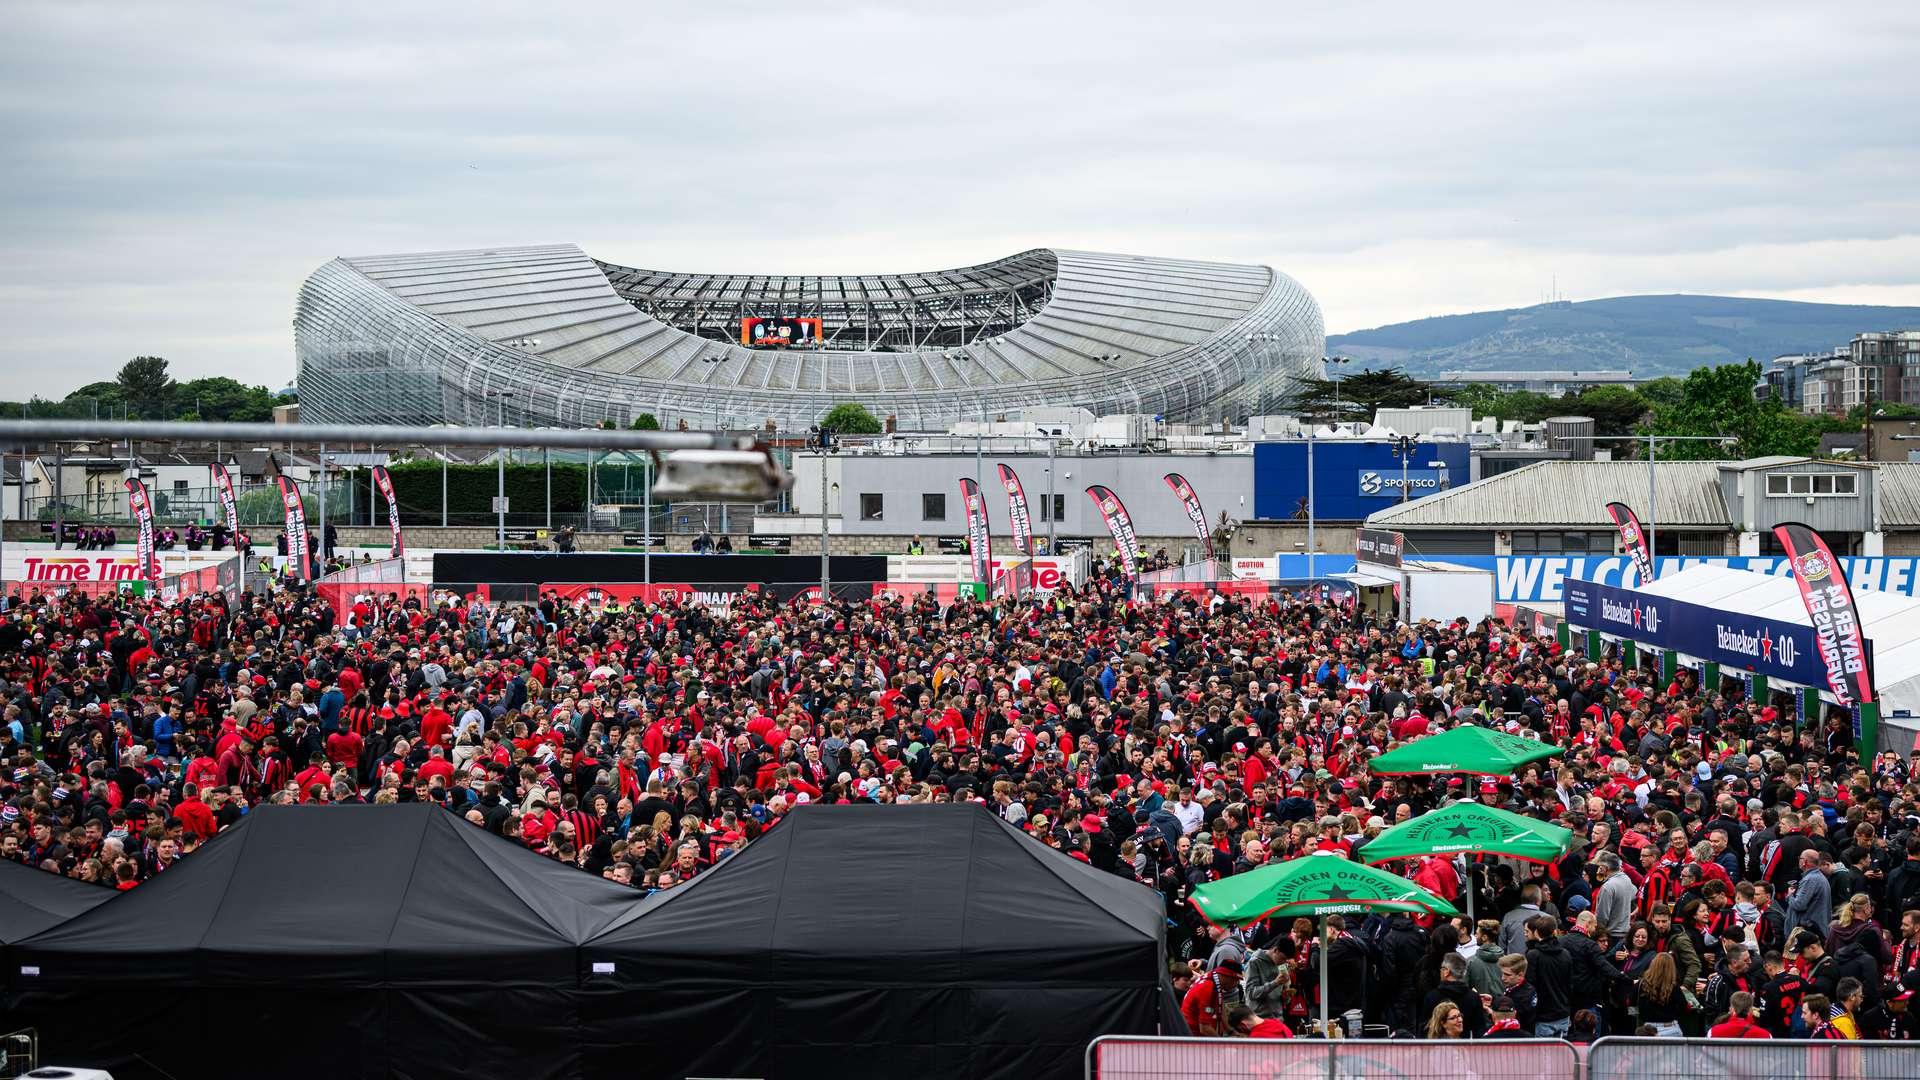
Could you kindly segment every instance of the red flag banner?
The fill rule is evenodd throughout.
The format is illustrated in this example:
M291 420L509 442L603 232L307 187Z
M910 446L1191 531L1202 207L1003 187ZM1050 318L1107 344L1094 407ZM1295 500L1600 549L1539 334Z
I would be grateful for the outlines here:
M1854 600L1843 568L1821 536L1813 529L1801 523L1784 523L1773 530L1785 550L1814 628L1816 641L1831 692L1842 707L1869 704L1875 700L1870 663Z
M390 557L395 558L404 557L404 544L397 501L393 485L386 466L377 464L372 470L375 483L386 502L391 533Z
M125 482L138 531L136 560L139 578L158 584L162 578L155 543L153 509L147 490L142 482L136 478L128 477Z
M974 479L962 477L959 481L965 507L973 580L977 582L990 583L990 538L987 512L983 494L978 483Z
M1137 537L1129 514L1118 496L1104 485L1092 485L1085 489L1098 509L1118 551L1124 575L1130 580L1137 578L1140 551Z
M1197 493L1182 474L1170 472L1163 477L1181 503L1191 522L1202 547L1204 558L1211 559L1214 554L1211 532L1203 506Z
M285 476L280 476L278 481L285 511L285 533L290 564L295 580L305 582L313 580L313 570L309 552L307 526L302 499L297 482Z
M1649 585L1655 580L1656 570L1652 554L1647 547L1644 529L1633 511L1623 503L1611 502L1605 506L1615 523L1626 553L1631 556L1639 574L1639 585Z
M237 503L230 475L224 464L216 462L211 465L215 489L219 496L228 531L237 550L240 530L237 511Z
M1029 510L1022 485L1014 470L1006 464L999 464L997 468L1009 501L1010 526L1018 555L1030 556L1034 554L1033 535Z

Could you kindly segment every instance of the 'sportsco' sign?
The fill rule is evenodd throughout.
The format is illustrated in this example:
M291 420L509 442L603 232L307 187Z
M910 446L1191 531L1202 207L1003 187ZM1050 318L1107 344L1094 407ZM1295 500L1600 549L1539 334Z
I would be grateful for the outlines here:
M1571 580L1565 584L1565 620L1575 628L1596 630L1657 648L1807 686L1825 686L1825 673L1811 627L1795 623L1780 623L1587 581Z

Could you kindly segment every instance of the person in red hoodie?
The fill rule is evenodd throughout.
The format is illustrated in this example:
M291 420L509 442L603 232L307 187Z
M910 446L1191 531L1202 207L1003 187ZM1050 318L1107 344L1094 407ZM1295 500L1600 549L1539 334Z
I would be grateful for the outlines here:
M1197 1036L1226 1036L1229 1032L1226 1016L1227 1001L1239 985L1242 975L1242 965L1238 959L1228 958L1220 961L1211 973L1195 979L1181 1003L1181 1011L1190 1032Z
M1228 1015L1229 1026L1233 1032L1241 1037L1256 1039L1291 1039L1296 1037L1292 1029L1280 1018L1262 1018L1252 1009L1244 1005L1234 1005L1229 1008Z
M420 716L420 738L430 747L444 746L443 739L452 729L454 718L436 701L427 707Z
M328 761L337 769L346 769L350 775L354 775L364 748L364 741L359 734L348 729L342 729L329 734L326 740L326 754Z
M313 792L316 787L320 789L322 798L331 787L331 774L326 767L326 757L322 754L315 754L310 757L307 768L296 774L293 781L299 793L299 801L305 803L314 798Z
M211 838L218 830L218 825L211 810L200 797L198 785L188 783L183 786L183 797L180 803L174 807L173 812L186 830L204 841Z
M1753 993L1744 991L1733 993L1729 1000L1729 1012L1726 1018L1709 1029L1708 1038L1762 1039L1774 1037L1752 1016L1755 1001Z
M199 752L188 759L184 772L184 783L203 789L210 785L219 784L221 777L221 771L217 756L210 756L206 753L204 744L196 744L195 749Z
M442 777L444 785L451 788L453 784L455 771L451 763L446 760L442 748L434 745L429 751L428 760L421 764L416 774L418 778L430 782L434 776Z

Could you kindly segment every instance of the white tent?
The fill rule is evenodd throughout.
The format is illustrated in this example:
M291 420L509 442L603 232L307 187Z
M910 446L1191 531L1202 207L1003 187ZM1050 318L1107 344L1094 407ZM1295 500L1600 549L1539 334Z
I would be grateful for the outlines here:
M1920 597L1855 589L1854 597L1864 636L1870 642L1876 693L1881 705L1880 746L1906 752L1914 747L1914 738L1920 737ZM1701 563L1671 574L1634 591L1777 622L1812 625L1796 582L1790 574L1778 576ZM1903 743L1888 738L1896 729L1907 731L1909 738ZM1831 701L1831 694L1821 686L1822 697Z

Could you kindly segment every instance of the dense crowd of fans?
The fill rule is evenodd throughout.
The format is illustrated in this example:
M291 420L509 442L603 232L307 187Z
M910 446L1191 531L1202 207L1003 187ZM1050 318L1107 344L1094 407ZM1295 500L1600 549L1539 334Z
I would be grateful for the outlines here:
M1098 565L1090 585L1030 599L939 606L932 598L780 605L743 596L725 614L677 604L624 610L563 604L491 605L445 592L405 600L364 597L338 613L307 590L178 599L15 593L0 618L0 856L118 889L138 888L261 803L434 802L517 844L641 890L671 889L718 864L807 803L980 801L1042 843L1159 891L1171 922L1172 985L1196 1034L1280 1037L1310 1033L1321 964L1348 1032L1472 1038L1645 1032L1723 1037L1913 1038L1908 1003L1920 976L1920 788L1899 754L1858 762L1845 717L1807 724L1684 673L1674 682L1492 623L1398 627L1301 600L1201 595L1130 601ZM1329 917L1332 941L1323 956L1310 920L1271 920L1237 932L1207 925L1184 899L1196 886L1292 857L1354 858L1370 836L1454 799L1475 799L1572 828L1576 846L1554 865L1437 857L1390 866L1484 918ZM1478 724L1563 746L1564 754L1510 778L1369 776L1370 755L1456 724Z

